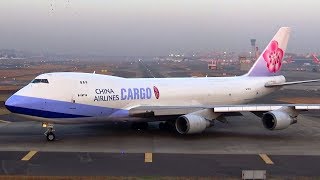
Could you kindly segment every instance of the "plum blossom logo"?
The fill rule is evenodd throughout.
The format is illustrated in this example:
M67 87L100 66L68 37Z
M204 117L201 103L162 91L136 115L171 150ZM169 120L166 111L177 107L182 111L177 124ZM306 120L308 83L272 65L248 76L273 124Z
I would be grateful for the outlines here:
M153 88L156 99L159 99L160 94L158 88L155 86L153 86Z
M278 47L278 42L274 40L270 42L270 44L266 50L263 55L264 60L267 62L267 66L269 71L274 73L280 70L282 64L281 60L282 62L283 54L284 56L283 50Z

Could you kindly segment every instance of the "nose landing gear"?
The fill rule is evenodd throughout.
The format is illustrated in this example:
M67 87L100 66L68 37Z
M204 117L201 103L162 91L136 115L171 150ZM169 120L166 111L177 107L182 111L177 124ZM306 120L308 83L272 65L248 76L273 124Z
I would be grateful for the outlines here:
M48 142L49 141L54 141L55 139L55 134L53 132L55 131L53 125L54 124L46 123L42 123L42 127L47 128L47 130L44 134L46 137Z

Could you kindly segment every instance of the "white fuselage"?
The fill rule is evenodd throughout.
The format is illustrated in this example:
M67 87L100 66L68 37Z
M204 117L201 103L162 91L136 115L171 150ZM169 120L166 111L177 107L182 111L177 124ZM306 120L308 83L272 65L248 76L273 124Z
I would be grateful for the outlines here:
M66 121L73 122L77 119L83 119L85 118L93 120L102 118L106 120L117 118L127 118L129 115L128 111L132 108L140 106L202 106L232 104L240 104L247 103L255 99L266 95L280 88L277 87L265 87L265 84L270 82L279 83L285 82L284 76L258 77L243 76L233 77L216 77L182 78L123 78L105 75L82 73L49 73L40 75L35 79L46 79L49 83L31 83L26 86L10 97L6 103L7 108L15 113L36 117L40 120L49 119L56 122L62 122Z

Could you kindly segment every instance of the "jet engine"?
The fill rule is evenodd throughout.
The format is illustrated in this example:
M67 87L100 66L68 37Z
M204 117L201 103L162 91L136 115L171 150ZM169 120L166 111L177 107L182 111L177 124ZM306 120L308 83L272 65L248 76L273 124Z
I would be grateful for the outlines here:
M192 114L188 114L178 117L175 123L175 126L178 133L183 134L189 134L200 133L210 126L210 121L201 116Z
M289 116L291 115L287 112L279 110L275 110L263 114L262 119L263 124L266 129L273 130L279 130L287 128L292 124L297 123L296 116Z

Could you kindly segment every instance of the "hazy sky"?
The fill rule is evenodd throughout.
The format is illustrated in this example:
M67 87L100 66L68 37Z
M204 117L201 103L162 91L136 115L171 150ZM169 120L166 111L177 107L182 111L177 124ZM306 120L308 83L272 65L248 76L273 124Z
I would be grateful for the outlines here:
M165 55L171 52L188 51L194 50L199 51L215 50L224 51L246 51L250 48L249 38L256 38L259 46L265 46L280 26L291 26L293 30L289 42L288 52L307 52L312 51L320 52L320 1L316 0L0 0L0 48L12 48L37 52L77 53L86 54L121 55Z

